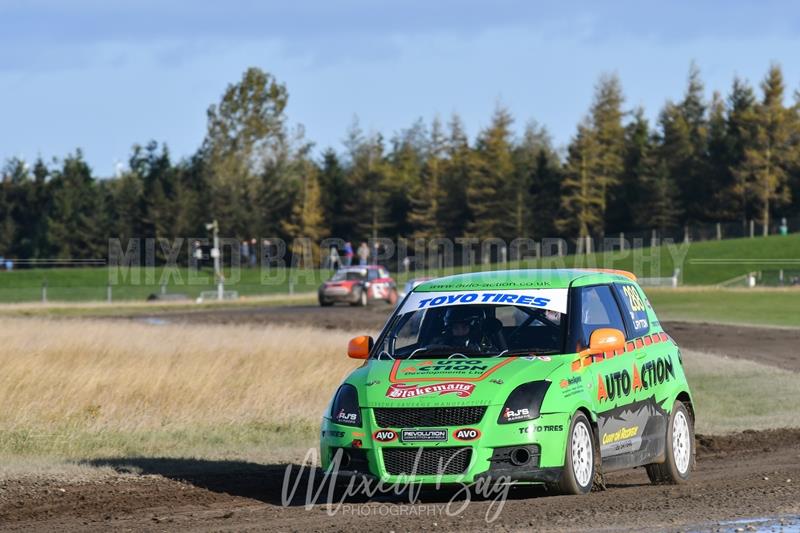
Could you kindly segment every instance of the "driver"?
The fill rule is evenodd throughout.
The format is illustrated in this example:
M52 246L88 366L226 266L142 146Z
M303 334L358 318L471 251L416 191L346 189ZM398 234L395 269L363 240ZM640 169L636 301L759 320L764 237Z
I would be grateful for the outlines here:
M481 351L482 326L485 318L485 313L483 309L479 307L470 305L464 306L455 306L447 309L443 318L444 327L443 336L436 340L436 344L442 344L459 348L465 348L470 351Z

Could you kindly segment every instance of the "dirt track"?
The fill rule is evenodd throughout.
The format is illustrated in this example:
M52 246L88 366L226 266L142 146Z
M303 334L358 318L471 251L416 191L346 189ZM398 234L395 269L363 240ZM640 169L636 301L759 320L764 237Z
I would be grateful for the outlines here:
M350 530L487 530L486 515L493 513L492 501L473 501L463 513L448 517L447 508L453 492L422 493L421 503L411 506L396 498L362 496L346 499L347 505L331 517L322 505L304 509L305 481L290 506L283 507L281 492L286 465L183 459L118 459L92 462L93 466L110 466L118 473L93 481L61 481L36 475L0 482L0 530L206 530ZM697 470L688 484L681 486L651 486L642 468L608 475L608 490L593 493L587 497L545 496L543 491L513 490L493 528L504 530L639 530L646 529L669 530L702 529L731 531L785 524L800 529L800 429L760 432L747 432L725 437L699 437ZM672 322L664 325L682 346L760 361L800 372L800 358L795 351L800 335L797 330L767 329ZM308 306L207 312L153 317L159 320L224 323L279 323L304 324L376 333L390 311L389 307L322 309ZM464 502L457 497L449 510L453 511ZM757 522L762 516L772 522Z
M303 485L289 507L281 507L281 487L286 466L228 462L184 460L131 459L101 462L123 472L138 468L142 475L121 474L102 481L80 484L58 483L29 479L0 483L0 521L7 530L177 530L374 530L486 530L486 515L492 513L491 501L473 501L461 515L449 516L445 512L453 493L423 493L419 504L412 506L397 500L350 498L339 512L330 517L322 505L305 510ZM543 492L513 491L493 527L503 530L538 529L584 530L589 529L625 530L658 529L715 529L721 525L732 532L731 520L770 517L798 527L800 511L800 430L776 432L747 432L727 437L699 438L698 467L690 483L682 486L651 486L641 469L608 476L608 490L593 493L587 497L544 496ZM464 501L458 496L449 509L456 510Z
M685 322L664 322L664 327L684 349L700 351L753 360L790 370L800 371L800 329L778 328L766 328ZM152 315L145 318L138 317L135 319L228 324L266 324L275 323L312 326L330 329L338 329L375 335L379 332L392 310L389 305L375 304L367 308L340 306L324 308L311 305L300 306L249 308Z

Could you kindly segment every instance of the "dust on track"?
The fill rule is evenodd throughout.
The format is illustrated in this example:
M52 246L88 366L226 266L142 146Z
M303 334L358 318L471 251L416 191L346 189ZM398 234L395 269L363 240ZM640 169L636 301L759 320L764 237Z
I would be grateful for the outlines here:
M409 529L486 530L486 516L493 513L492 501L472 501L461 514L449 517L445 510L454 492L423 492L419 503L411 506L399 499L352 497L346 500L347 506L331 516L324 504L305 509L305 486L303 482L289 506L282 506L282 486L286 465L261 465L241 462L163 459L118 459L93 463L114 468L120 473L103 480L84 483L60 483L34 477L0 482L0 528L7 530L190 530L315 530L363 530L404 531ZM712 528L723 521L800 515L800 430L776 430L759 432L750 431L722 437L698 436L698 463L690 483L678 486L651 486L642 468L607 475L608 490L584 496L547 496L543 489L514 489L492 529L582 530L591 529L618 530ZM455 497L451 512L463 504L463 498Z

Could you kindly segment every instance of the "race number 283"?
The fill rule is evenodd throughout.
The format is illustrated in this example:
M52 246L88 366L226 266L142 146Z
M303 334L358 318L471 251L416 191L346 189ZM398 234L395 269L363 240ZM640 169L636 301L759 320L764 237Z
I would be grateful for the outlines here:
M639 294L635 287L631 285L625 285L622 289L627 298L628 298L631 311L644 311L645 307Z

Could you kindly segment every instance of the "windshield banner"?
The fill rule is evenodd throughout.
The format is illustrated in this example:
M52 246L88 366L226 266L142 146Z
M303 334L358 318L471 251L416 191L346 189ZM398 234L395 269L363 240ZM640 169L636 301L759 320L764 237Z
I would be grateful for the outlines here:
M404 303L400 314L418 310L457 305L512 305L546 309L566 314L568 289L522 289L518 290L457 291L429 292L412 292Z

